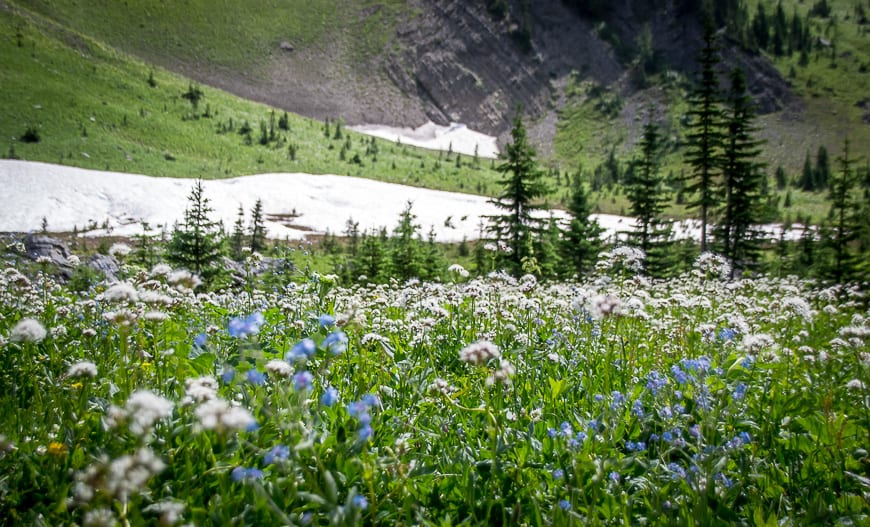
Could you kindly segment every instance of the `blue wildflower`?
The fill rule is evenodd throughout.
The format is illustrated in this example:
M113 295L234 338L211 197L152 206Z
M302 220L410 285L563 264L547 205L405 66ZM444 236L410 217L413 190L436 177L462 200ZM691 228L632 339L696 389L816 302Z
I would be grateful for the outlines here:
M667 385L668 381L666 377L659 372L653 369L648 375L647 388L653 395L657 395L658 391Z
M366 394L362 396L361 401L368 407L374 407L379 406L380 403L377 395L371 394Z
M257 371L259 370L252 369L247 372L246 376L249 383L255 385L262 385L265 383L266 377L264 373Z
M610 407L612 411L617 408L623 403L625 398L623 394L619 391L612 391L612 397L613 401Z
M194 346L198 348L203 348L207 343L208 338L205 332L200 332L194 339Z
M227 369L222 372L221 377L222 381L224 384L228 384L232 382L234 378L235 372L233 369Z
M560 469L554 469L552 473L553 478L559 480L557 479L562 479L564 476L564 470Z
M669 443L673 441L673 436L672 432L668 431L666 431L662 434L662 438L665 442Z
M356 401L348 404L347 407L348 414L352 417L356 418L368 411L367 405L361 401Z
M245 338L250 335L254 335L259 333L261 327L265 321L263 315L258 311L246 317L235 317L231 319L228 325L228 332L231 337L238 338Z
M608 478L612 481L616 483L620 483L621 477L619 473L615 471L611 471L613 472L610 472Z
M347 349L348 337L343 331L334 331L325 338L323 342L323 347L334 355L340 355Z
M597 402L601 402L604 398L605 397L601 394L595 394L594 396L594 400Z
M746 390L747 388L745 384L741 382L736 385L732 394L732 397L735 402L742 400L745 396Z
M700 426L698 424L694 424L689 430L690 435L691 435L696 438L700 438L701 436Z
M633 402L631 413L635 416L639 418L644 417L644 411L642 402L638 399Z
M671 368L671 372L675 380L679 384L686 384L689 379L688 375L677 365L673 365Z
M297 373L293 376L293 381L295 390L300 391L309 390L312 386L313 376L310 372L306 371L301 372Z
M359 510L366 510L368 507L368 501L365 496L359 495L353 496L352 503L353 507Z
M565 421L560 424L560 430L562 435L566 437L572 435L573 431L571 425L566 421Z
M736 334L736 330L729 328L724 328L719 331L718 336L719 341L731 341L735 338Z
M316 350L316 345L313 340L309 338L305 338L293 346L289 352L285 356L285 360L292 362L304 360L312 356Z
M290 450L288 446L282 445L276 445L265 454L264 455L264 461L266 465L270 465L274 463L279 460L284 460L288 459L290 454Z
M358 431L358 437L360 442L364 442L368 440L372 436L373 432L372 427L368 424L363 425Z
M688 476L684 468L673 462L667 465L668 470L671 472L671 478L676 480L677 479L684 479Z
M561 510L565 511L569 511L572 507L571 503L567 500L563 499L558 502L558 504Z
M255 468L248 468L237 466L232 470L231 475L234 482L258 480L262 478L263 474L262 470Z
M738 434L738 437L745 443L743 444L747 444L751 442L751 438L749 433L744 431L743 431Z
M673 416L673 412L670 406L665 406L660 409L658 413L659 413L660 417L666 420L670 420Z
M318 318L318 322L320 326L324 328L332 327L335 323L335 318L328 314L321 314Z
M339 393L333 386L328 386L325 391L321 397L320 401L323 406L330 407L334 405L338 401L339 397Z
M715 480L720 482L721 484L727 488L730 488L733 484L732 480L729 478L723 473L720 472L715 475Z
M548 428L547 430L547 434L550 439L554 438L558 435L558 431L556 429L552 428Z

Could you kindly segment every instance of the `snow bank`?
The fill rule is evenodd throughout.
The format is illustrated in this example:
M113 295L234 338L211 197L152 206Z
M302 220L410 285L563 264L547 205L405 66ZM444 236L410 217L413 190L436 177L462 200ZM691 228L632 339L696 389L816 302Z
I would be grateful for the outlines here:
M452 123L448 126L440 126L431 121L415 129L393 127L378 125L361 125L347 127L354 131L392 141L399 141L403 144L411 145L433 150L451 151L474 156L476 148L478 157L485 158L496 158L499 152L496 138L468 129L464 124Z
M239 206L245 210L246 222L257 199L262 199L267 235L271 238L303 239L307 234L338 233L344 232L348 218L358 222L361 230L385 227L392 230L409 200L424 235L433 227L438 241L449 242L479 238L481 222L500 211L483 196L438 191L344 176L283 173L203 181L205 196L214 210L212 218L221 220L229 231L236 220ZM156 230L171 230L174 223L182 220L194 181L189 179L161 178L122 173L97 171L43 163L0 159L0 231L23 232L38 229L46 217L49 231L87 231L88 235L112 235L130 236L142 232L142 221ZM604 230L601 237L612 240L635 228L633 218L603 214L592 214ZM699 239L700 229L697 221L689 220L675 223L674 232L677 237ZM767 225L762 227L771 239L779 237L780 225ZM787 239L797 239L803 230L796 228L786 232ZM568 218L564 211L552 211L560 221Z
M228 179L203 181L204 193L214 211L212 218L222 220L228 231L236 220L239 206L244 208L247 222L257 198L262 199L268 237L299 239L310 233L342 233L349 218L359 223L360 229L387 227L391 231L409 200L413 203L413 211L424 234L434 227L438 241L459 241L464 237L476 240L481 217L499 212L485 197L430 190L358 178L330 175L284 174L264 174ZM122 173L96 171L35 162L0 160L0 186L4 191L0 196L0 231L27 231L40 228L43 216L47 219L49 231L72 231L75 226L81 231L91 226L97 226L89 234L133 235L142 231L142 220L157 230L162 225L168 230L182 218L193 183L190 179L159 178Z

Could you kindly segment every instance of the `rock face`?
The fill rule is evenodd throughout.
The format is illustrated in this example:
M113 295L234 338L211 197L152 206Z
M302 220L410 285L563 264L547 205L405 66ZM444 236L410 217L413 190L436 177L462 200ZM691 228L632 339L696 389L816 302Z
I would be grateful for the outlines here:
M531 3L531 48L526 47L517 36L518 26L508 17L496 20L483 6L483 2L454 1L422 1L423 14L399 27L398 37L404 51L391 57L386 68L389 77L403 92L422 101L427 118L437 123L463 122L473 129L497 135L506 132L519 104L527 114L539 116L548 111L555 84L575 71L588 73L591 78L605 84L616 81L622 70L608 45L595 36L590 25L558 1L546 0Z
M41 258L48 258L53 263L57 265L69 265L68 259L71 254L67 245L63 241L43 235L28 234L25 239L24 243L26 254L29 258L35 261Z
M118 280L118 274L120 270L119 263L113 256L100 254L94 254L88 260L87 265L93 269L103 273L107 282L113 282Z

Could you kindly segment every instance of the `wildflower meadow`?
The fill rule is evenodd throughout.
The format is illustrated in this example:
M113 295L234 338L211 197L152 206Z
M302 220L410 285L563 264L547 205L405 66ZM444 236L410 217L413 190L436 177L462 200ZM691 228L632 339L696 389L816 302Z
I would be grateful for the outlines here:
M434 525L867 525L870 520L870 311L861 287L827 286L794 278L730 280L721 260L704 254L692 271L670 280L652 280L606 254L595 275L579 282L542 282L499 274L473 279L455 271L453 282L340 286L335 277L313 275L282 288L199 293L191 276L164 266L125 273L122 281L75 294L41 271L26 275L12 267L0 272L0 522L9 525Z

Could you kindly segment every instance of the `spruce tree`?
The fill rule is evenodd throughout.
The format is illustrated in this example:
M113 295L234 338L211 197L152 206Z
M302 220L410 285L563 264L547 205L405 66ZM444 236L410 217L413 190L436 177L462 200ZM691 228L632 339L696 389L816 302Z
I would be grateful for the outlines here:
M726 134L723 142L722 163L721 167L722 179L719 189L722 204L719 213L719 220L716 230L717 244L722 255L730 261L733 275L738 268L745 268L756 261L759 249L758 234L754 226L760 223L763 176L761 172L762 165L758 161L761 142L752 136L757 130L753 124L755 113L751 97L748 92L744 72L736 67L731 73L731 85L727 100L725 115Z
M687 175L685 192L691 195L686 204L690 210L696 209L700 212L701 228L700 244L702 253L707 251L707 234L710 211L716 206L715 183L719 162L718 158L721 141L721 111L719 105L718 81L715 69L719 62L718 48L715 41L715 30L712 19L708 13L704 17L703 47L699 56L700 74L700 81L691 94L689 100L690 108L688 113L691 119L690 129L687 135L688 147L686 154L686 159L691 168L691 173Z
M266 247L266 231L264 223L262 204L261 198L256 201L254 208L251 211L252 216L250 230L250 248L252 252L257 252L262 253Z
M827 270L826 275L838 283L853 278L853 272L856 261L850 249L850 244L858 237L860 224L860 205L854 201L853 192L856 181L856 174L853 168L855 160L849 157L849 142L847 138L844 143L843 155L836 157L841 169L831 179L829 198L831 202L830 212L832 217L831 235L827 244L833 260Z
M417 217L412 211L412 202L408 201L404 210L400 213L399 222L394 231L394 236L391 242L390 260L392 276L404 280L421 276L422 267L420 242L417 238L421 226L415 222Z
M561 252L567 268L571 274L575 273L581 277L593 268L602 246L600 237L603 230L596 221L590 218L591 208L588 202L588 194L579 172L572 179L571 198L567 208L572 217L567 229L563 237Z
M547 190L543 179L543 175L536 165L535 159L536 153L528 141L520 110L518 109L511 134L512 141L505 146L505 153L501 155L502 162L495 169L503 175L499 181L504 190L498 197L489 201L498 208L504 210L505 214L489 217L489 232L494 235L495 240L505 242L510 252L502 259L509 272L515 274L522 273L523 262L532 257L531 241L538 236L540 222L532 216L532 211L543 208L533 202L537 199L545 195Z
M801 176L798 182L798 186L801 190L808 191L812 191L816 189L816 179L815 172L812 165L809 152L807 152L804 163Z
M245 232L244 223L244 211L240 203L238 211L237 219L234 224L234 228L229 240L229 246L230 256L233 260L240 261L243 259L243 252Z
M831 172L829 158L827 150L825 146L821 145L817 152L814 185L814 190L822 190L827 189L831 175Z
M197 179L188 198L189 205L184 214L184 221L180 224L176 224L167 248L167 259L173 264L187 269L197 274L207 283L211 282L220 271L219 264L221 256L221 232L219 228L219 223L210 219L209 214L214 211L209 205L209 201L204 195L202 180Z
M669 222L665 221L662 215L668 200L668 195L664 179L659 170L659 158L661 150L661 138L658 125L649 121L644 127L642 137L639 144L640 155L632 164L632 173L626 189L627 198L631 204L631 215L635 218L637 229L629 234L630 243L644 251L647 257L645 263L650 274L659 276L666 273L668 256L666 248L671 231Z

